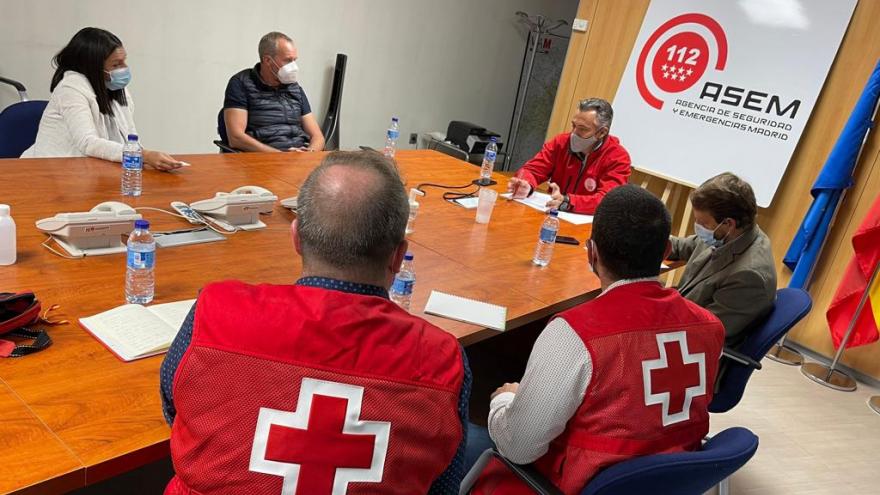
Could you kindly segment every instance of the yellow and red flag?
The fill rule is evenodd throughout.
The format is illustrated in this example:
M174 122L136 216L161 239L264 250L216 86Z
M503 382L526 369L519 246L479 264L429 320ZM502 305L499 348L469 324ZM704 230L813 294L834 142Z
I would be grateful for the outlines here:
M847 344L847 348L869 344L880 339L880 276L875 277L870 287L868 285L880 259L880 196L878 196L859 228L853 236L854 257L850 262L826 314L835 348L839 347L842 339L855 313L862 296L867 292L868 299L857 320L850 339Z

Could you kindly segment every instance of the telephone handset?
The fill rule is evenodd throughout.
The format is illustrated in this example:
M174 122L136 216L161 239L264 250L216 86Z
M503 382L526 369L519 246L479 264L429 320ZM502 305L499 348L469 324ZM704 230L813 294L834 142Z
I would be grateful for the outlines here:
M264 223L259 220L259 214L271 213L278 198L271 191L258 186L248 185L236 189L228 193L224 192L219 192L212 198L191 203L190 207L197 212L223 220L245 230L265 227Z
M36 226L41 232L56 234L63 229L73 226L84 225L91 226L109 224L131 225L133 221L143 217L125 203L114 201L108 201L97 205L88 212L80 212L60 213L52 217L36 221Z
M127 204L115 201L109 201L97 205L88 212L59 213L52 217L35 221L37 229L49 235L72 256L78 256L107 254L125 251L125 245L120 237L129 233L133 228L133 222L143 217Z
M243 195L247 195L251 194L260 196L261 197L273 197L274 195L271 191L259 186L248 185L237 188L229 193L231 195L239 194Z

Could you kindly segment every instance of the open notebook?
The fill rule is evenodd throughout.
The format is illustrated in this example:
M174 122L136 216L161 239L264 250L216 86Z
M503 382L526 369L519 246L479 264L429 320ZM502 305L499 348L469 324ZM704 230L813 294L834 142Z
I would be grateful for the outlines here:
M117 357L126 362L159 354L167 351L196 299L155 305L147 307L134 304L128 304L79 320L80 325L106 346Z
M483 326L504 332L506 325L507 308L441 292L434 290L431 294L425 308L425 313Z

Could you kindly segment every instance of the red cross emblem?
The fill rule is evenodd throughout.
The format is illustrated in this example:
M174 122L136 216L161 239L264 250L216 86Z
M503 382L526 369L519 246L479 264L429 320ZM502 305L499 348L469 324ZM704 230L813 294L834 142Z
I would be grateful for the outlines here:
M690 406L693 399L706 394L706 369L704 353L689 354L686 333L682 331L655 335L660 355L659 359L642 362L645 402L646 406L661 404L662 422L664 427L689 419Z
M360 421L360 416L364 388L354 385L304 378L300 390L296 411L292 412L263 408L259 412L249 467L251 471L283 477L282 495L344 495L350 482L379 482L382 478L390 430L390 422Z

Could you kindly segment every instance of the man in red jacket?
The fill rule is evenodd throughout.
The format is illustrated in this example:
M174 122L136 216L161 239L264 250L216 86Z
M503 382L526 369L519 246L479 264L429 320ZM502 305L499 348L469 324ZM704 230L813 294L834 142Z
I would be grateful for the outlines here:
M509 182L508 188L513 194L514 199L527 197L542 183L549 180L550 199L546 207L576 213L593 214L603 197L615 187L626 184L631 172L631 158L617 138L608 134L613 118L612 106L605 99L591 98L580 101L578 111L572 119L572 131L560 134L546 143L538 154L524 165Z

